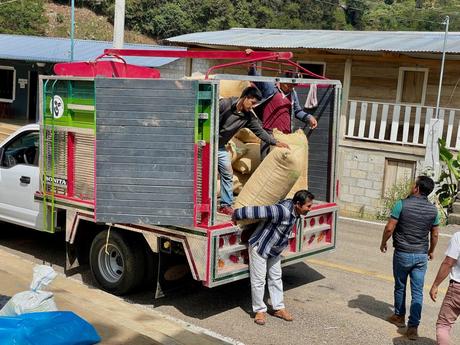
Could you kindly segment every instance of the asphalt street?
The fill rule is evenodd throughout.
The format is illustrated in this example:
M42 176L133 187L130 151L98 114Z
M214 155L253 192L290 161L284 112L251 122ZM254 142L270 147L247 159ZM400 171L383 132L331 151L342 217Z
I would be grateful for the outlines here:
M426 281L424 306L418 341L410 341L394 326L385 321L385 317L392 313L393 289L392 266L392 250L385 254L380 253L379 246L383 226L341 219L339 223L336 251L307 259L304 263L286 267L283 272L286 306L296 319L289 323L269 316L266 326L256 326L250 316L250 296L249 281L245 280L213 289L209 289L196 284L189 285L162 299L154 300L152 292L146 291L124 297L130 302L154 309L173 318L207 329L245 344L410 344L435 344L435 324L440 305L447 286L446 282L442 285L438 302L432 302L427 293L444 255L451 234L460 229L453 226L443 228L434 261L429 263ZM56 270L63 271L64 261L64 237L40 233L0 223L0 247L37 262L51 263ZM91 285L90 272L84 271L75 277ZM453 330L452 344L460 344L460 325Z

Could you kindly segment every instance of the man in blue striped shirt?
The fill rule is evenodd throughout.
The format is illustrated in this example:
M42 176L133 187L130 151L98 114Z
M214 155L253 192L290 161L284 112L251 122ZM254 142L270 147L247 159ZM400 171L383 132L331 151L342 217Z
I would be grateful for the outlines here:
M249 240L250 277L251 283L252 307L255 314L255 324L264 325L266 320L267 307L263 300L266 280L268 272L268 288L273 310L273 315L287 321L292 321L293 317L286 310L284 305L281 264L281 253L287 246L292 229L298 218L307 214L312 207L314 195L306 190L301 190L295 193L293 199L287 199L270 206L248 206L237 209L233 215L233 221L248 219L257 219L264 220L259 223Z

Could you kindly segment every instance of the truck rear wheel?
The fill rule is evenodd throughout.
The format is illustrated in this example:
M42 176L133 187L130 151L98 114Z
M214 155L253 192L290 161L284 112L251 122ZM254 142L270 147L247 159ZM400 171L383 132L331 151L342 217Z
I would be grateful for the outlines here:
M142 282L145 270L145 259L144 250L138 242L133 238L115 230L111 231L107 240L108 229L97 234L91 245L90 254L90 266L93 277L104 290L117 295L121 295L125 294L139 286Z

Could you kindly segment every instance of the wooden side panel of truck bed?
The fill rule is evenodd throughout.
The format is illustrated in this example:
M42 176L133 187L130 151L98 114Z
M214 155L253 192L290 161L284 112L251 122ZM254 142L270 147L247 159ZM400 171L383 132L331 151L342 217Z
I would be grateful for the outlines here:
M195 108L198 89L195 81L95 78L96 110L96 220L100 222L142 224L160 224L193 226L194 198L194 166Z

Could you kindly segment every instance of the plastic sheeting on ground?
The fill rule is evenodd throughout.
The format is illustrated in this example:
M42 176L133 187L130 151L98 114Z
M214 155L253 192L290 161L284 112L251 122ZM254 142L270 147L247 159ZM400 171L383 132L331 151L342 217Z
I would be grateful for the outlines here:
M72 312L66 311L57 311L55 312L39 312L19 315L12 317L6 316L0 317L0 345L88 345L100 343L101 339L92 325Z

